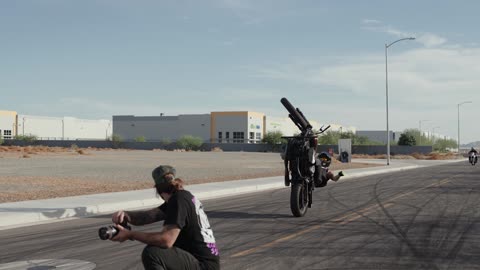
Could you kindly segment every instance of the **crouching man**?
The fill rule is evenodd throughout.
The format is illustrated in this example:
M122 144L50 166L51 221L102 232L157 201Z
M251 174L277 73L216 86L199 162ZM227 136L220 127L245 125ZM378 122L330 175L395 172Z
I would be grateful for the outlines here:
M136 240L146 244L142 254L142 260L145 270L166 270L175 269L216 270L220 269L219 252L206 214L200 201L183 188L183 181L175 176L176 171L172 166L162 165L153 170L152 175L157 193L165 202L157 208L144 211L119 211L113 214L112 219L119 231L118 235L110 240L114 241L123 242L127 240ZM128 230L119 225L125 220L131 224L138 226L152 223L164 220L163 229L157 232L141 232Z

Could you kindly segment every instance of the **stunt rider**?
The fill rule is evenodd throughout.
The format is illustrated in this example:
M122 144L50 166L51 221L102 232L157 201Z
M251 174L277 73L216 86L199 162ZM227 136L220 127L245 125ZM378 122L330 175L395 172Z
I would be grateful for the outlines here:
M315 166L314 181L315 187L323 187L327 185L328 180L332 180L336 182L340 179L340 177L344 176L343 172L341 171L336 175L333 174L329 169L329 167L331 163L331 156L326 152L321 152L316 159Z

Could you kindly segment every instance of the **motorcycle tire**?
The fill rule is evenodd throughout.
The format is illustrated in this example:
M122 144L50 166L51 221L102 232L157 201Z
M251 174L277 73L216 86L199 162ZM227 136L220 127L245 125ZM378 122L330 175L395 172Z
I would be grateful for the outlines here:
M292 184L291 191L290 203L292 214L296 217L301 217L305 215L307 211L308 207L308 201L307 190L304 185L300 183Z

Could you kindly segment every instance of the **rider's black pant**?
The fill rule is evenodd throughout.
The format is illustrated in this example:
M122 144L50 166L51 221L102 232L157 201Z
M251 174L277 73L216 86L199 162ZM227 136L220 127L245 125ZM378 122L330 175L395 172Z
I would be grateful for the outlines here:
M142 262L146 270L202 270L199 262L194 256L187 252L181 249L176 247L168 248L164 248L153 246L147 245L144 249L142 253Z

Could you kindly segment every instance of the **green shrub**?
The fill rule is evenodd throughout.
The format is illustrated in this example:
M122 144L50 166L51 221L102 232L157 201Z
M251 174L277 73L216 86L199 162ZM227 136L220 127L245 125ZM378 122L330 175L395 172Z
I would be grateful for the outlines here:
M123 141L122 139L119 135L115 134L114 133L111 137L112 144L113 148L120 148L121 146L122 141Z
M17 135L13 138L16 140L18 140L28 142L34 142L38 140L37 136L33 135Z
M146 138L143 136L138 136L133 140L136 142L146 142Z
M160 144L161 143L164 145L168 145L172 143L172 140L169 138L164 138L160 140Z
M195 137L191 135L185 135L181 137L176 142L178 147L184 149L188 151L193 150L198 150L201 146L203 143L203 139L199 137Z
M3 145L4 141L4 139L2 138L0 138L0 145Z

